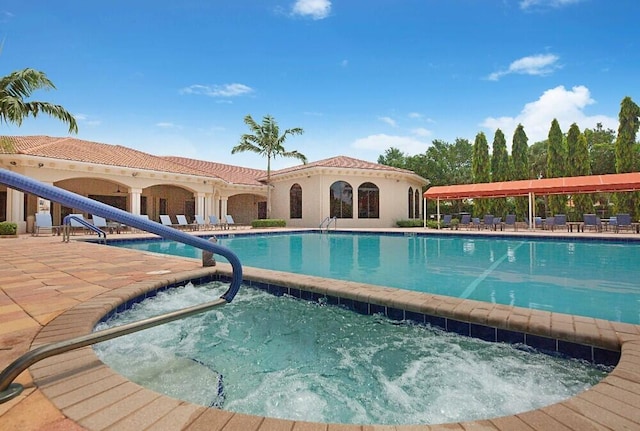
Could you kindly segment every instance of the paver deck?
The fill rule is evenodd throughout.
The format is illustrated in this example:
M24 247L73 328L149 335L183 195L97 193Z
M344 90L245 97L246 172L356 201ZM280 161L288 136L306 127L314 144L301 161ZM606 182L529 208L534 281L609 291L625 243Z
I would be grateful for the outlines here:
M20 430L154 430L323 431L528 430L640 430L640 326L455 299L409 291L400 298L384 289L363 289L359 283L337 283L305 276L287 274L288 283L312 290L401 307L422 312L538 334L544 334L622 351L621 360L613 372L593 388L563 402L517 415L455 424L390 426L323 424L258 417L202 407L161 395L132 383L99 361L90 346L42 361L20 375L17 380L26 388L20 396L0 406L0 427L1 431ZM202 268L198 260L157 255L81 242L62 243L59 237L22 235L18 238L0 239L0 369L30 349L42 344L88 333L99 319L118 304L155 287L220 271L230 273L228 265L220 264L214 268ZM245 268L246 277L267 281L282 278L277 272Z

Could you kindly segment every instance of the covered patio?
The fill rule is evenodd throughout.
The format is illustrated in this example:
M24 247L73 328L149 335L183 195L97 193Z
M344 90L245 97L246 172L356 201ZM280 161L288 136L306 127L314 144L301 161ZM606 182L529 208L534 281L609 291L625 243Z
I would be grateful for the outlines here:
M640 172L633 172L629 173L568 177L535 179L485 183L453 185L447 186L435 186L428 189L423 195L425 209L427 199L434 199L437 203L437 219L440 220L440 200L447 200L528 196L528 209L529 229L533 229L533 221L535 217L535 196L539 195L595 193L612 192L627 192L640 190ZM427 216L425 210L424 215L424 225L426 226Z

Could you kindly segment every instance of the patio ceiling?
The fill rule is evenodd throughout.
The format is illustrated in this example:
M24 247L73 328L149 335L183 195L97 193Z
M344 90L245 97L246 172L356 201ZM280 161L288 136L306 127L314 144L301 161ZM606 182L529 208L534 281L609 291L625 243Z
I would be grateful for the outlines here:
M619 192L640 190L640 171L630 173L555 178L486 183L442 186L435 186L428 189L423 195L425 199L446 199L483 198L491 198L513 196L526 196L532 193L539 195L608 192Z

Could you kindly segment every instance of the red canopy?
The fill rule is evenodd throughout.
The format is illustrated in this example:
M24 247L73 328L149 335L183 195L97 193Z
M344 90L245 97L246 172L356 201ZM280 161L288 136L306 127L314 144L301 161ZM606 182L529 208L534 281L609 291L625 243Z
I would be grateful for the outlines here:
M640 190L640 172L571 177L528 180L443 186L435 186L428 189L423 195L425 199L446 199L485 198L515 196L526 196L531 192L542 195L559 194L566 194L633 191Z

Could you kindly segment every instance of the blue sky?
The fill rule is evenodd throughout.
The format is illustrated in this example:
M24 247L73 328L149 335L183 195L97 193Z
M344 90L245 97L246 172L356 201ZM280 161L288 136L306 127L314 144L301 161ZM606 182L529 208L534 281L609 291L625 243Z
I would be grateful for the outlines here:
M79 128L78 138L130 147L158 155L176 155L263 169L267 161L255 154L230 154L242 134L249 131L242 119L248 114L258 121L267 113L275 117L281 128L303 127L305 134L287 139L286 149L300 151L313 161L342 154L374 162L391 145L410 155L424 152L435 138L452 143L457 137L472 139L483 130L491 144L496 128L501 127L510 145L513 131L521 121L531 143L546 138L552 119L557 117L564 133L574 121L583 129L600 123L617 131L620 101L628 95L638 102L640 0L339 0L155 0L67 1L32 0L18 2L0 1L0 34L5 41L0 56L1 74L28 67L44 71L57 87L55 91L35 93L33 99L60 104L77 117ZM56 121L41 117L24 121L22 127L2 124L2 134L67 136L67 127ZM297 164L295 159L276 159L275 169Z

